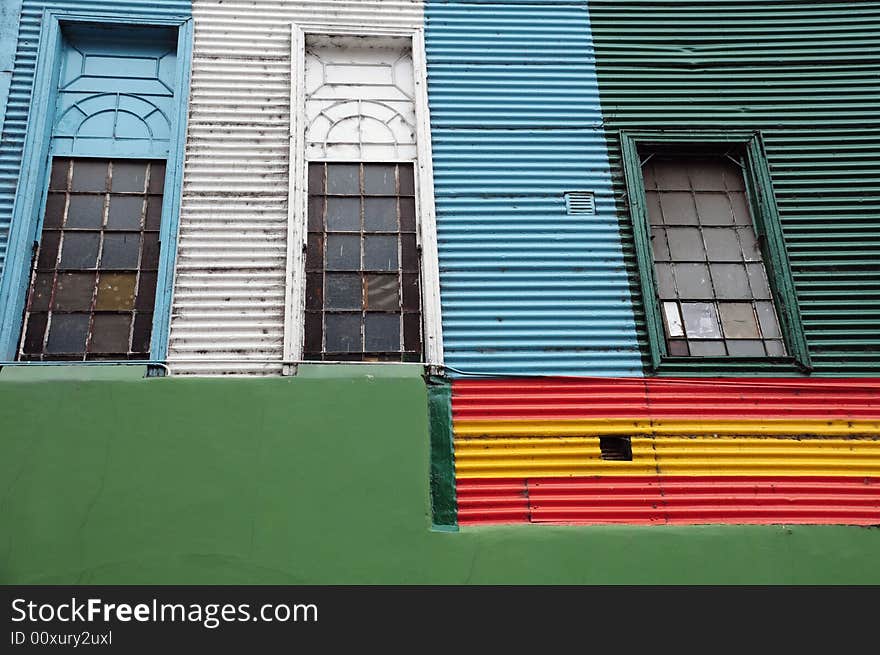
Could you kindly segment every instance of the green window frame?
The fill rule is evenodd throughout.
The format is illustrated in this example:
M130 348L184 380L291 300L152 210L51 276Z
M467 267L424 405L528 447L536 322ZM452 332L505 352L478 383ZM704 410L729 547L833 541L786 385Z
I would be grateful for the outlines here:
M811 368L809 353L796 296L795 288L761 133L756 131L690 132L668 132L620 131L620 141L630 217L633 230L652 367L655 372L662 372L666 369L692 369L696 372L758 371L771 365L775 371L789 369L793 372L809 372ZM749 206L765 267L786 349L786 356L672 356L668 352L656 281L641 152L648 150L674 154L681 151L690 152L700 148L716 150L722 149L737 157L742 166Z

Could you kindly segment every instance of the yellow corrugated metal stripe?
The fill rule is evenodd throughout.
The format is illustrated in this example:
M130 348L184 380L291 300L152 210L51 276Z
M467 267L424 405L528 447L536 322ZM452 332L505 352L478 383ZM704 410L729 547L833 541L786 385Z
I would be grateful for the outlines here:
M625 476L655 474L683 475L840 476L856 477L880 475L880 439L863 437L810 439L756 437L752 436L716 437L659 436L632 437L633 461L603 461L600 456L599 436L520 438L468 438L460 436L457 425L455 448L457 478L508 478L590 476Z

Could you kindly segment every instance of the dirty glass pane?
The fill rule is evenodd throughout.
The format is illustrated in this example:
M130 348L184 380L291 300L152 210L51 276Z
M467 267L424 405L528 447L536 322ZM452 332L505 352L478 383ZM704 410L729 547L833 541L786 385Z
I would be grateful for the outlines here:
M686 340L680 339L670 339L667 342L669 356L687 356L690 354Z
M754 311L751 303L735 303L719 302L718 307L724 336L728 339L753 339L760 337Z
M135 304L138 311L148 311L152 312L154 310L157 281L157 273L149 272L140 272L137 295Z
M688 173L694 189L698 191L721 191L725 190L724 177L725 166L720 160L714 159L699 159L690 161L688 168Z
M712 356L724 356L727 354L725 348L724 341L705 340L707 341L689 341L690 354L693 356L699 356L703 357Z
M659 158L654 158L653 163L654 173L656 180L658 189L683 191L692 189L686 168L678 161Z
M44 313L31 313L28 318L23 347L23 354L39 354L43 352L45 335L48 319L48 314Z
M328 273L325 277L325 309L341 310L362 308L363 297L361 275L356 273Z
M100 234L96 232L65 232L62 243L61 267L71 269L87 269L96 267L100 240Z
M150 313L142 313L136 315L132 332L131 352L146 355L150 352L150 344L152 329L153 315Z
M54 272L49 273L37 273L31 291L29 301L29 311L48 311L54 280Z
M686 263L673 265L676 284L678 291L678 297L684 299L703 299L712 297L712 288L710 282L708 265L704 264Z
M772 339L781 337L781 332L778 323L775 308L772 302L767 301L765 302L756 302L756 308L762 335L766 339Z
M88 351L95 353L127 353L129 348L132 316L129 314L95 314L94 319L91 342Z
M164 190L164 183L166 172L166 166L164 162L154 162L151 164L150 179L148 187L148 192L152 194L163 194Z
M771 298L768 284L766 279L764 267L763 263L751 263L747 264L748 276L754 298L763 300Z
M83 228L100 229L103 222L103 208L105 195L70 195L67 219L65 226L67 228Z
M96 285L96 274L91 273L61 273L58 277L53 306L53 310L88 312L91 307Z
M360 251L361 239L358 235L336 234L329 234L326 238L326 270L349 270L356 271L361 269L361 255Z
M401 267L402 271L415 272L419 271L419 258L416 235L414 234L405 234L400 236L402 258Z
M366 308L372 310L382 310L397 311L400 307L398 274L367 274L365 278L367 301Z
M145 221L145 229L152 230L159 230L161 225L162 208L163 198L160 196L150 196L148 197Z
M660 197L664 220L667 225L685 225L698 224L693 194L690 192L663 192Z
M141 270L154 270L158 269L160 248L159 235L156 233L143 233L143 249L141 257Z
M648 162L642 165L642 172L645 189L650 190L656 189L656 174L655 174L653 162Z
M396 194L396 166L392 164L364 164L364 195L387 195L392 196Z
M727 347L730 356L756 356L761 357L765 355L763 343L761 340L727 340Z
M655 275L657 283L658 294L661 299L676 298L676 293L671 264L659 263L655 267Z
M412 164L401 164L398 166L399 184L400 188L399 191L400 195L404 196L409 195L414 195L415 191L414 186L414 173Z
M322 163L310 163L308 169L308 190L309 194L325 194L324 183L324 179L325 165Z
M58 228L62 226L64 218L67 201L67 195L62 193L49 193L47 199L43 228Z
M105 192L107 188L108 162L104 161L88 161L78 160L74 162L71 190L75 192Z
M650 225L663 225L663 215L660 200L660 194L655 191L646 191L646 195L647 213Z
M737 192L729 194L734 217L734 222L738 225L748 226L752 225L752 221L747 199L745 192Z
M399 230L397 217L397 198L364 198L364 230L372 232L396 232Z
M137 273L110 273L102 272L99 277L97 298L95 308L97 310L130 310L134 308Z
M701 224L706 225L729 225L733 223L733 217L730 203L726 194L722 193L715 193L701 192L696 194L696 198L697 210Z
M691 228L687 227L668 227L666 231L672 261L703 261L706 257L700 230L695 227Z
M398 238L393 236L364 236L364 257L363 264L365 270L396 270L398 267Z
M325 198L321 196L313 196L308 198L308 231L321 231L325 229L324 224L324 214Z
M783 342L780 340L768 340L764 342L766 350L767 356L785 356L786 354Z
M368 352L396 352L400 350L400 314L367 313L365 317L364 330L364 350Z
M323 270L324 266L324 234L309 233L307 240L306 265L306 271Z
M403 306L406 311L420 311L420 287L419 276L416 274L402 274L403 288Z
M319 311L323 309L323 274L320 272L309 272L306 276L306 309Z
M738 228L737 231L743 254L745 261L761 261L762 257L757 239L753 228L749 227Z
M141 228L144 200L143 196L115 196L111 196L108 212L107 229L114 229L137 230Z
M107 269L137 269L139 263L141 234L137 233L105 233L101 262L101 267Z
M357 164L327 164L327 193L333 195L352 195L356 196L360 194L360 166Z
M323 348L323 331L322 313L307 311L305 317L305 330L304 351L307 355L320 354Z
M399 198L400 218L400 229L404 232L416 232L416 221L415 198Z
M339 314L327 313L325 317L326 351L331 353L336 352L358 352L362 350L361 339L361 313L351 314Z
M722 335L718 322L715 304L703 302L688 303L684 301L681 305L686 334L689 339L720 339Z
M716 296L718 299L750 299L751 295L749 287L749 283L744 264L711 264L712 278Z
M653 257L654 261L657 262L669 261L670 257L669 248L666 237L665 230L662 228L651 228L651 238Z
M54 269L57 264L57 260L60 242L60 232L51 231L44 231L42 239L40 243L37 267L39 269Z
M146 190L146 164L142 162L117 161L113 163L111 190L114 193L134 193L143 194Z
M420 315L416 313L407 313L403 315L404 329L404 350L410 352L417 352L421 350L420 344L421 342L421 322Z
M327 231L352 231L357 232L361 230L360 209L360 200L357 198L348 198L328 197L326 200L327 204L326 215Z
M683 324L677 303L673 302L664 302L663 305L667 334L670 337L683 337L684 333Z
M731 227L725 227L721 228L705 228L703 231L709 261L722 262L737 262L742 260L742 252L736 229Z
M46 351L49 354L75 354L84 352L90 319L89 314L52 314Z
M51 190L68 190L68 177L70 166L70 160L66 159L55 158L52 163L49 188Z

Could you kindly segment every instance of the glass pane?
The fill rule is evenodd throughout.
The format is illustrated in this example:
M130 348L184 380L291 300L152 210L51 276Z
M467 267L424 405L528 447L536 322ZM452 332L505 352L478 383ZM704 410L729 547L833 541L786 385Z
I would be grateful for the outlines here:
M734 261L741 261L742 257L741 248L735 228L705 228L703 232L709 260L717 262Z
M683 324L677 303L673 302L665 302L663 305L667 334L670 337L683 337L684 333Z
M135 288L137 281L137 273L101 273L99 278L97 299L95 307L96 310L130 310L134 308L135 294Z
M737 231L745 261L761 261L762 257L757 239L753 228L748 227L746 228L738 228Z
M755 339L760 337L754 311L751 303L730 303L720 302L718 306L724 336L728 339Z
M113 193L124 193L128 192L139 193L145 193L146 189L146 162L128 162L117 161L113 162L111 189Z
M50 326L46 352L50 354L69 354L84 353L90 318L89 314L53 314Z
M723 341L710 341L690 341L689 344L690 354L693 356L725 356L726 354L725 346Z
M763 357L765 353L763 342L759 340L728 340L727 345L729 355L734 356L754 356Z
M324 178L325 164L321 163L310 163L308 169L308 194L322 194L325 192L324 185Z
M103 192L107 190L107 182L108 166L106 162L77 160L73 164L72 191L79 192Z
M655 264L655 271L657 284L658 294L661 299L669 299L677 297L675 289L672 271L672 265L663 263Z
M325 230L324 223L324 215L325 197L313 196L308 198L308 230L316 232Z
M397 216L397 198L366 198L364 201L364 230L376 232L396 232L399 230Z
M326 351L330 353L337 352L356 352L361 351L361 314L325 314Z
M47 199L43 228L60 228L63 222L67 201L67 196L62 193L49 193Z
M129 349L131 325L132 318L130 314L95 314L94 319L91 342L89 348L90 352L107 354L111 353L126 354Z
M95 273L63 273L58 275L57 286L54 301L54 309L65 311L80 311L85 312L90 311L95 290L96 278Z
M762 335L766 339L772 339L781 337L781 332L778 323L775 308L772 302L756 302L756 307Z
M642 172L645 189L656 189L656 176L653 163L650 161L642 166Z
M144 198L140 196L111 196L109 205L107 225L108 229L122 229L137 230L141 228L143 210L144 208Z
M660 200L660 194L655 191L646 191L647 214L651 225L661 225L664 223Z
M669 261L670 257L669 250L664 228L651 228L651 238L653 257L655 262Z
M164 162L154 162L151 164L150 177L148 188L148 193L161 194L164 192L164 183L166 172L166 166Z
M364 337L365 341L364 348L365 352L400 352L400 314L366 313L365 320Z
M752 225L751 214L749 210L747 198L744 192L736 192L729 195L734 217L734 222L738 225Z
M398 238L394 236L364 236L364 260L363 264L365 270L398 270Z
M693 194L689 192L665 192L661 194L661 202L664 219L667 225L686 225L697 224L697 216L694 201Z
M327 164L327 194L352 195L359 195L360 191L360 166L356 164Z
M413 166L410 164L400 164L398 167L398 171L400 188L399 193L402 195L415 195Z
M416 223L415 198L399 198L400 216L400 229L404 232L416 232Z
M420 289L419 276L416 274L409 274L405 273L402 275L403 285L403 308L409 311L420 311Z
M413 352L421 353L421 324L420 315L416 313L408 313L403 315L404 331L404 351Z
M29 311L48 311L54 280L54 273L50 272L48 273L37 273L32 287L29 303Z
M101 260L101 267L107 269L137 269L140 253L140 234L132 233L105 233Z
M66 232L63 237L62 245L61 268L83 269L94 268L97 263L100 235L96 233L88 233Z
M690 354L686 340L680 339L670 339L667 345L668 355L673 356L687 356Z
M322 314L317 312L306 312L305 321L305 330L304 353L319 353L322 351L323 329Z
M419 270L419 258L416 235L414 234L405 234L400 237L402 256L401 269L405 271L416 272Z
M360 252L361 238L357 235L349 235L329 234L326 238L326 270L360 270L361 256Z
M780 340L770 340L764 342L766 352L768 356L785 356L786 354L783 342Z
M678 161L666 159L666 160L655 157L653 163L654 173L657 183L658 188L662 189L677 190L689 190L691 186L685 167Z
M764 267L762 263L746 264L748 271L748 276L754 298L763 300L771 298L770 292L765 275Z
M725 191L724 178L724 173L725 167L719 159L697 159L691 161L688 166L689 176L695 190L702 191Z
M103 223L103 214L104 196L92 195L82 195L80 196L70 196L67 219L65 227L70 228L86 228L99 229Z
M733 217L731 211L731 206L726 194L722 193L708 193L705 192L696 194L697 209L701 224L706 225L729 225L733 223Z
M704 264L684 263L686 264L674 264L673 266L679 297L685 299L713 298L712 289L710 283L708 266Z
M150 350L150 345L153 315L150 313L140 313L135 318L132 339L131 351L145 356L149 354Z
M337 273L325 275L325 308L330 309L361 309L363 301L362 283L360 274Z
M369 195L395 195L397 191L396 186L396 166L384 164L364 164L364 194Z
M731 191L745 191L745 185L743 171L743 167L729 160L726 161L722 160L724 167L724 182L727 189Z
M43 352L43 348L46 329L48 322L48 315L44 313L31 313L28 318L23 347L23 352L29 354L39 354Z
M328 231L352 231L357 232L361 230L360 211L360 200L357 198L343 198L327 197L326 219Z
M159 230L161 225L162 207L163 200L161 196L150 196L148 199L146 212L145 225L145 229L152 230Z
M310 271L323 271L324 267L324 236L321 234L310 233L307 238L306 269Z
M323 307L323 275L319 272L309 272L306 276L306 309L311 310L320 311Z
M158 270L160 246L159 237L158 233L144 233L143 238L143 249L140 266L142 270Z
M677 261L701 261L705 260L705 252L703 246L702 237L698 228L678 227L671 227L666 230L672 260Z
M722 335L718 322L715 306L711 303L682 303L681 306L686 333L689 339L720 339Z
M744 264L711 264L712 276L716 297L720 299L751 299L751 293L749 287L749 283Z
M151 272L141 272L139 278L138 288L136 300L136 310L143 312L151 312L154 310L157 281L157 273Z
M366 308L372 310L387 310L394 311L398 310L400 306L399 287L398 276L395 274L367 274L365 278L367 294L367 299Z
M53 159L50 176L50 183L49 188L52 190L67 190L68 186L68 177L70 164L70 160L66 159L57 159Z
M60 232L48 232L44 231L42 239L40 243L38 260L37 265L38 269L52 269L56 267L60 241Z

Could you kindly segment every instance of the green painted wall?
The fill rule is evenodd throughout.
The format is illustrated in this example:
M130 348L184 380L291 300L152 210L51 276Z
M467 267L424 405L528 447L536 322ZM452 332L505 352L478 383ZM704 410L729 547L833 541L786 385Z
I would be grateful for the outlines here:
M880 374L880 192L880 110L880 2L873 0L778 0L738 0L657 2L652 0L589 0L603 115L643 355L648 355L645 328L620 156L618 130L762 130L804 326L816 374L832 376Z
M77 368L79 379L47 379L64 373L3 370L0 384L0 583L287 583L747 583L794 582L880 583L880 530L842 527L496 527L447 532L430 530L428 406L425 386L416 369L307 368L295 379L139 379L137 369L108 379L87 380L97 372Z

